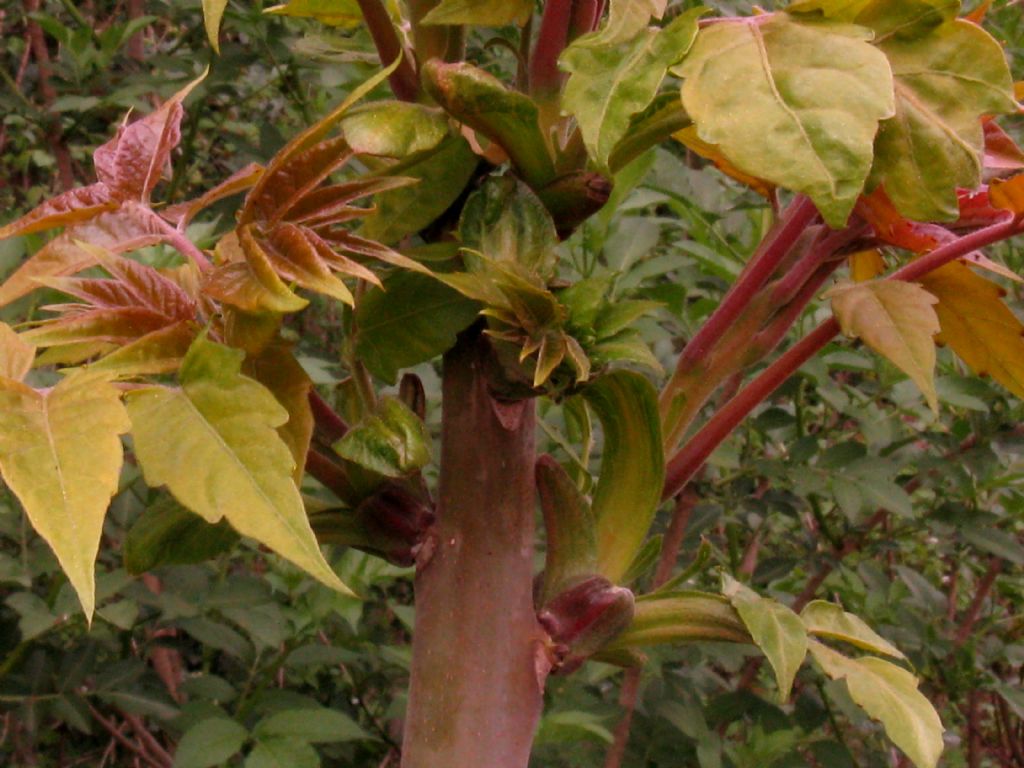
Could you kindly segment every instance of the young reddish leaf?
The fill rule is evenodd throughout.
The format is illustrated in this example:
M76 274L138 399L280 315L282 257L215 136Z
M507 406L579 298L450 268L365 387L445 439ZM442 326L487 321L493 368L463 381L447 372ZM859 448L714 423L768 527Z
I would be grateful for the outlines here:
M875 280L864 282L839 284L824 295L831 300L833 312L843 331L849 337L858 338L905 372L919 387L932 409L937 411L938 405L933 378L936 354L933 337L940 329L935 310L936 298L916 284L893 280Z
M1005 180L993 180L989 186L989 198L993 206L1000 209L1010 211L1016 215L1024 215L1024 173Z
M1024 398L1024 326L1001 299L1005 292L997 284L977 275L964 265L954 262L931 272L921 278L921 283L927 291L939 299L935 309L941 328L935 341L948 345L978 375L989 375L1019 398Z
M232 305L249 312L266 312L287 313L299 311L308 305L308 301L293 293L276 274L266 255L253 236L250 227L242 227L226 235L218 243L216 252L221 264L203 275L202 292L212 298Z
M251 163L233 173L230 177L206 192L197 198L161 210L160 214L167 220L181 228L188 224L200 211L220 200L239 193L253 186L263 173L263 167L255 163Z
M992 4L992 0L983 0L978 6L964 17L967 20L979 25L983 23L986 15Z
M117 209L101 213L91 220L76 224L44 246L17 269L0 288L0 306L4 306L38 288L42 278L75 274L96 264L96 252L80 245L86 243L112 253L122 253L155 244L166 240L168 226L154 213L141 205L126 204Z
M103 212L117 208L117 202L113 200L109 190L105 184L94 184L84 187L70 190L44 202L22 217L0 228L0 239L42 231L52 228L71 225L93 218Z
M115 137L94 151L93 159L99 181L107 186L115 199L148 202L149 195L169 166L170 154L180 141L180 125L184 112L182 103L188 94L206 77L205 73L184 87L162 104L160 108L135 122L121 124Z
M199 332L198 326L189 322L180 322L146 334L89 364L89 370L108 372L117 377L133 377L171 373L178 369L189 347Z
M1024 152L1008 134L993 120L985 120L984 125L984 167L988 170L1000 172L1009 171L1019 171L1024 169Z
M136 454L147 482L154 487L165 484L178 500L212 524L224 518L242 534L256 539L332 588L349 593L325 561L311 530L297 485L293 482L294 457L276 430L288 421L289 415L266 387L240 373L244 353L199 337L186 356L179 375L181 388L151 387L130 392L126 397ZM174 440L167 440L167 431L173 424Z
M362 198L414 184L418 180L400 177L371 177L329 186L314 190L305 195L292 206L284 215L284 219L295 224L305 224L311 227L320 227L343 223L366 215L374 209L351 206L350 203Z
M276 166L272 165L268 168L247 197L239 219L242 225L256 221L266 222L273 224L281 220L290 208L318 186L335 170L349 161L354 155L343 137L336 137L319 143L295 155L286 162Z
M62 312L59 317L45 321L23 334L24 338L32 343L42 347L84 342L103 342L115 344L125 344L167 326L168 318L144 308L95 309L87 305L71 304L59 304L46 308Z
M267 208L273 208L274 193L266 189L272 183L276 185L280 179L289 176L284 170L306 151L322 142L351 108L356 103L383 81L396 69L401 60L400 56L387 67L353 90L347 98L329 114L291 140L274 157L267 166L264 173L247 196L246 202L240 217L240 224L250 223L256 217L256 201L265 201ZM340 145L334 145L336 149L340 149Z
M273 228L265 239L259 237L255 241L265 254L269 263L278 275L301 286L330 296L350 305L354 305L354 298L346 285L334 275L321 257L318 251L306 236L302 228L289 224L282 224ZM374 282L380 282L374 277Z
M78 595L87 620L91 622L95 601L94 564L100 541L105 513L117 486L122 462L122 446L119 438L130 426L118 392L102 374L79 373L67 377L50 390L36 391L13 380L0 378L0 470L6 483L21 502L34 528L50 545Z
M16 381L22 381L31 368L35 357L35 346L22 338L6 323L0 322L0 377Z

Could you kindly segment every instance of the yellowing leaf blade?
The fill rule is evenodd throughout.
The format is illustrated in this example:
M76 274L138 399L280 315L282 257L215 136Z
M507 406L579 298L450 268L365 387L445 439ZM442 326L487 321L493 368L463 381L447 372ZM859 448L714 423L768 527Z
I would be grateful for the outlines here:
M94 564L100 541L104 516L117 486L123 455L119 436L128 430L129 422L118 391L102 376L80 372L65 379L52 389L41 393L10 379L0 378L0 470L6 483L19 498L34 528L50 545L78 595L87 619L91 620L95 604Z
M906 658L898 649L875 632L862 620L855 615L845 611L840 606L824 601L817 600L809 602L801 612L800 616L808 631L813 635L844 641L862 649L899 658Z
M701 140L718 146L731 163L745 173L809 195L832 227L843 228L869 173L878 123L895 112L890 68L884 55L866 40L862 30L844 25L794 23L785 13L771 17L718 23L701 29L691 51L677 72L684 78L682 93L684 109L693 118Z
M288 420L288 414L266 387L240 373L243 353L200 338L191 347L180 372L181 388L153 387L131 392L127 399L135 448L147 482L153 486L166 485L177 500L213 524L224 517L241 533L258 540L335 590L349 592L326 563L308 522L299 492L292 478L295 458L276 430ZM173 439L168 439L168 425L174 425Z
M858 283L839 284L825 295L831 298L833 312L846 336L860 339L877 352L887 358L908 375L919 387L933 410L938 409L933 377L936 356L933 336L939 332L939 322L933 305L939 301L919 285L895 280L877 280Z
M1004 293L998 285L976 274L961 263L950 263L922 277L921 284L939 300L935 308L941 329L935 341L948 345L977 375L989 375L1019 398L1024 398L1024 326L1000 298Z
M916 678L909 672L887 661L871 657L851 659L815 641L811 641L810 650L815 659L829 677L846 682L852 699L870 716L882 723L889 738L920 768L936 768L943 749L943 727L938 715L928 700L918 691Z
M0 377L16 381L22 381L32 367L35 355L35 346L22 338L6 323L0 322Z
M781 701L788 699L796 675L805 658L808 644L807 632L799 616L786 606L770 598L764 598L726 574L723 578L723 592L733 605L756 644L766 656L776 675Z

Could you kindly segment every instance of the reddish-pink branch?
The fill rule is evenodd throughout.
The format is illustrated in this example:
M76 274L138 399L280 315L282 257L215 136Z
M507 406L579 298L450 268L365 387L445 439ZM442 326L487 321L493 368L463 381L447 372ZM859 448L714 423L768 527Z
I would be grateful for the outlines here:
M988 598L995 581L1002 569L1002 561L997 557L993 556L990 560L986 572L978 584L974 597L954 638L954 646L958 648L965 644L974 630L985 602Z
M678 493L711 454L754 408L762 402L836 335L840 330L835 318L829 318L778 358L715 414L667 464L663 498L668 498ZM985 246L1004 240L1024 231L1024 217L1009 216L1004 221L963 236L940 247L897 270L886 278L906 281L918 279L929 272Z
M416 101L419 91L419 83L417 74L410 58L405 52L389 14L380 0L357 0L359 6L367 27L377 49L382 65L387 66L401 56L402 60L388 78L392 91L398 99L405 101Z
M534 94L547 94L556 93L560 88L563 75L558 66L559 57L569 41L570 29L574 9L572 0L546 0L537 39L530 62L529 83L530 92Z
M832 339L840 330L835 318L829 318L803 339L792 346L718 411L668 463L662 497L666 499L678 493L700 468L711 454L754 408L769 396L797 370Z

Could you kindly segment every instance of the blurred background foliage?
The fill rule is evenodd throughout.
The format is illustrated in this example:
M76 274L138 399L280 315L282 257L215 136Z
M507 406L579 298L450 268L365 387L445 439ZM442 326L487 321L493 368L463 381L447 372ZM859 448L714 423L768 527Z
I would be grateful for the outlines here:
M831 598L862 617L907 653L948 728L945 766L1024 766L1024 405L940 353L941 414L933 416L914 387L886 362L847 343L836 343L784 386L715 456L677 507L662 510L660 531L683 536L678 566L686 566L706 539L712 562L786 602ZM413 615L411 573L355 551L333 551L335 567L366 600L347 599L305 578L291 567L245 542L204 562L195 541L163 554L166 564L138 577L125 569L146 528L146 510L169 502L128 469L108 520L99 563L97 619L87 632L72 591L48 548L29 529L13 497L0 495L0 764L14 766L318 766L396 766ZM162 199L173 202L197 194L249 162L265 160L293 134L336 103L377 65L371 44L359 23L334 26L265 14L260 0L229 2L219 58L208 49L198 0L8 0L0 8L0 219L7 222L58 190L90 181L91 155L129 110L147 111L210 65L210 74L193 95ZM792 703L779 705L752 648L704 643L655 651L642 675L623 768L899 766L901 759L837 686L804 669ZM664 364L709 313L771 221L763 199L710 170L680 147L663 147L623 170L609 205L563 245L565 277L609 275L614 298L654 299L662 307L639 323L645 340ZM552 682L533 764L540 768L602 766L621 718L621 671L597 663ZM339 307L321 301L292 321L306 369L327 398L344 388ZM1007 46L1016 79L1024 79L1024 13L1019 2L995 2L986 25ZM471 56L499 74L515 70L512 29L473 33ZM575 450L559 406L547 402L543 449L566 461ZM189 231L202 246L230 227L233 201L227 201ZM0 243L0 277L42 243L32 236ZM47 300L41 293L1 312L0 319L22 318ZM997 257L1017 272L1024 272L1024 251L1011 243ZM434 410L440 388L433 368L418 367ZM1017 311L1023 310L1021 285L1003 281ZM699 586L717 589L713 567L694 578ZM746 2L720 2L723 12L751 10ZM638 584L652 579L654 557Z

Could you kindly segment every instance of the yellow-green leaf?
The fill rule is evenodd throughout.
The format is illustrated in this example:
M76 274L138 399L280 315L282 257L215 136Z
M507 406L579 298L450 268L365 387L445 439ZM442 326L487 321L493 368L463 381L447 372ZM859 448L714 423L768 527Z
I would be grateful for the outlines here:
M604 431L604 445L600 475L593 499L593 512L596 524L598 562L599 572L613 582L619 582L643 545L659 503L664 476L664 462L656 393L648 380L633 371L616 370L599 378L584 390L584 396L600 420Z
M1003 50L997 41L977 25L961 19L941 25L926 36L910 38L892 36L879 44L889 61L895 84L896 116L883 122L877 136L870 186L884 185L885 191L901 214L917 221L954 220L959 216L957 187L976 188L981 180L984 141L981 116L1013 112L1017 107L1012 91L1012 81Z
M535 6L531 0L442 0L422 19L421 24L453 25L500 26L513 23L522 25L529 18Z
M310 18L329 26L348 28L352 28L360 24L362 20L362 15L357 0L289 0L288 2L265 9L264 13L283 16L302 18Z
M773 599L762 597L727 574L723 574L723 592L736 610L757 646L762 650L774 670L779 688L780 698L783 702L788 698L796 675L806 656L808 644L807 631L799 616L786 606Z
M222 20L227 4L227 0L202 0L202 4L204 19L204 24L210 44L216 53L220 54L219 45L219 32Z
M1024 398L1024 326L1000 298L1005 293L998 285L978 275L962 264L953 262L922 277L921 282L926 289L939 300L935 308L941 328L935 342L946 344L977 374L990 376L1018 397Z
M643 28L634 38L616 43L602 43L599 34L584 36L566 49L560 60L560 66L571 73L563 92L563 108L576 117L589 154L601 168L606 168L613 150L629 129L631 117L646 108L654 98L669 66L681 60L697 36L697 20L707 9L697 8L683 14L663 29Z
M50 545L78 595L87 620L91 620L95 605L94 564L100 541L105 513L117 486L123 457L120 437L130 426L118 392L104 375L77 373L66 378L50 390L37 391L10 379L0 378L0 470L6 483L20 500L34 528Z
M903 659L905 657L898 649L875 632L861 619L855 615L845 611L840 606L824 601L816 600L807 604L801 612L800 617L809 632L813 635L844 641L862 649Z
M890 740L906 753L918 768L936 768L943 749L943 726L933 706L917 689L917 680L913 674L887 661L872 657L851 659L816 641L811 641L809 648L814 658L829 677L846 682L851 698L871 717L881 722Z
M127 398L135 449L147 482L152 486L166 485L179 501L212 524L225 517L240 533L258 540L332 588L349 592L326 563L309 525L298 489L293 480L294 456L276 430L288 421L288 413L265 386L239 373L244 353L199 337L188 352L179 373L181 388L157 386L132 391Z
M866 30L846 25L796 23L783 13L765 20L761 17L713 24L701 30L688 56L677 71L685 78L682 89L683 105L693 119L702 140L719 146L724 154L742 172L809 195L832 227L843 228L871 168L874 140L880 121L894 114L892 78L887 58L866 39Z
M21 382L31 368L35 357L35 346L24 340L6 323L0 322L0 377Z
M934 306L938 300L920 285L894 280L873 280L859 283L841 283L825 294L831 301L833 311L844 333L851 338L859 338L878 353L886 357L909 376L918 386L933 410L937 410L937 398L933 379L936 355L933 337L940 329Z

